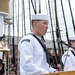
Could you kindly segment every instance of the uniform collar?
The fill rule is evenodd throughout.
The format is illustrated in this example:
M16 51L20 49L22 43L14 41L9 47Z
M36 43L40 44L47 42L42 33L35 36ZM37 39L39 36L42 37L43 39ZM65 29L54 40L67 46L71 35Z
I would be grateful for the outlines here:
M70 47L69 50L74 52L75 54L75 50L74 49Z
M41 41L41 37L40 36L36 36L40 39ZM31 33L35 35L32 31Z

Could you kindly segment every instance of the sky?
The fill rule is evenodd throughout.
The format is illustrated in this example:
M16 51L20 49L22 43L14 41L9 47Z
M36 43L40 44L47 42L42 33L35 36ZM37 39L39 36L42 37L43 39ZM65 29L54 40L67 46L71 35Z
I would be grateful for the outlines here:
M25 27L26 33L27 35L30 31L30 21L29 17L30 19L29 14L29 2L28 1L30 0L24 0L24 2L25 6L24 6L25 12L23 16L23 12L24 10L22 10L22 3L23 5L22 0L14 0L14 33L15 31L14 35L17 36L24 36L25 35L24 32L24 23L23 25L24 21L24 18L23 20L25 14L25 25L26 29ZM66 21L68 32L69 36L73 36L74 34L73 26L72 21L71 15L69 7L68 0L62 0L63 4L64 10ZM59 25L61 33L61 38L64 40L66 40L66 33L64 21L61 7L61 3L60 0L56 0L57 4L57 12ZM50 7L51 11L52 19L52 24L55 38L56 40L56 32L55 34L56 30L56 26L55 15L54 9L55 11L54 6L54 2L53 1L55 0L50 0L50 5L51 9ZM49 11L48 0L40 0L41 6L41 13L46 14L48 14L50 17L49 13L50 15ZM51 18L50 18L48 31L47 32L45 36L44 35L45 39L52 40L52 33L51 22ZM75 0L70 0L72 11L74 19L75 22ZM11 9L13 6L13 2L12 4L13 0L10 0L10 9L9 7L10 11L11 18L13 15L13 10ZM39 13L39 2L38 4L39 0L36 0L36 4L37 2L36 7L37 13ZM31 2L31 0L30 1L30 5L31 15L34 14L33 8ZM13 35L13 29L11 24L10 29L11 27L10 32L10 34ZM34 0L33 0L33 4L34 2ZM23 33L22 31L23 29Z

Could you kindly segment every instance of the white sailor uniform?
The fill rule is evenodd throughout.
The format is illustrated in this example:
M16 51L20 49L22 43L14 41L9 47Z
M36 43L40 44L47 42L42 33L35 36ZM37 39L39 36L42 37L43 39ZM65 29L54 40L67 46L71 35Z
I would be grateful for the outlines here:
M40 44L36 39L34 36L30 35L27 35L23 37L19 43L18 48L20 52L20 75L38 75L42 74L49 73L49 69L50 71L51 72L55 71L56 70L51 67L49 68L49 64L47 62L46 58L46 54L44 50Z
M68 71L75 70L75 55L72 48L68 48L70 49L68 50L64 53L62 57L62 61L64 66L64 71ZM73 53L72 54L72 52L73 52Z

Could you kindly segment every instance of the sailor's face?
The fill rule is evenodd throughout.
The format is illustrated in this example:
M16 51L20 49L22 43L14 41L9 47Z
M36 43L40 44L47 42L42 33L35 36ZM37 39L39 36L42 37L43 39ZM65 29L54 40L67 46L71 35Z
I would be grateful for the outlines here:
M75 40L72 40L71 42L70 40L71 46L75 48Z
M41 36L46 34L48 27L48 21L46 20L40 20L42 21L37 21L37 30L39 35Z

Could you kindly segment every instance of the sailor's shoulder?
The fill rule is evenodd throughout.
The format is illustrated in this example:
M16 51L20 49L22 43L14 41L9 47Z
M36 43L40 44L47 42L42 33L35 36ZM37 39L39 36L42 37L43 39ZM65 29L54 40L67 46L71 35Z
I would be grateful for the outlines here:
M29 42L34 43L32 42L36 41L36 38L30 34L25 35L24 37L22 37L20 41L21 41L21 43L25 42Z
M63 56L66 56L70 57L71 53L70 55L70 51L66 51Z
M64 54L64 56L66 56L70 57L70 55L68 54Z
M21 40L21 44L23 42L30 42L30 39L25 39Z
M26 42L30 42L31 40L30 36L27 35L23 37L22 36L21 43Z

